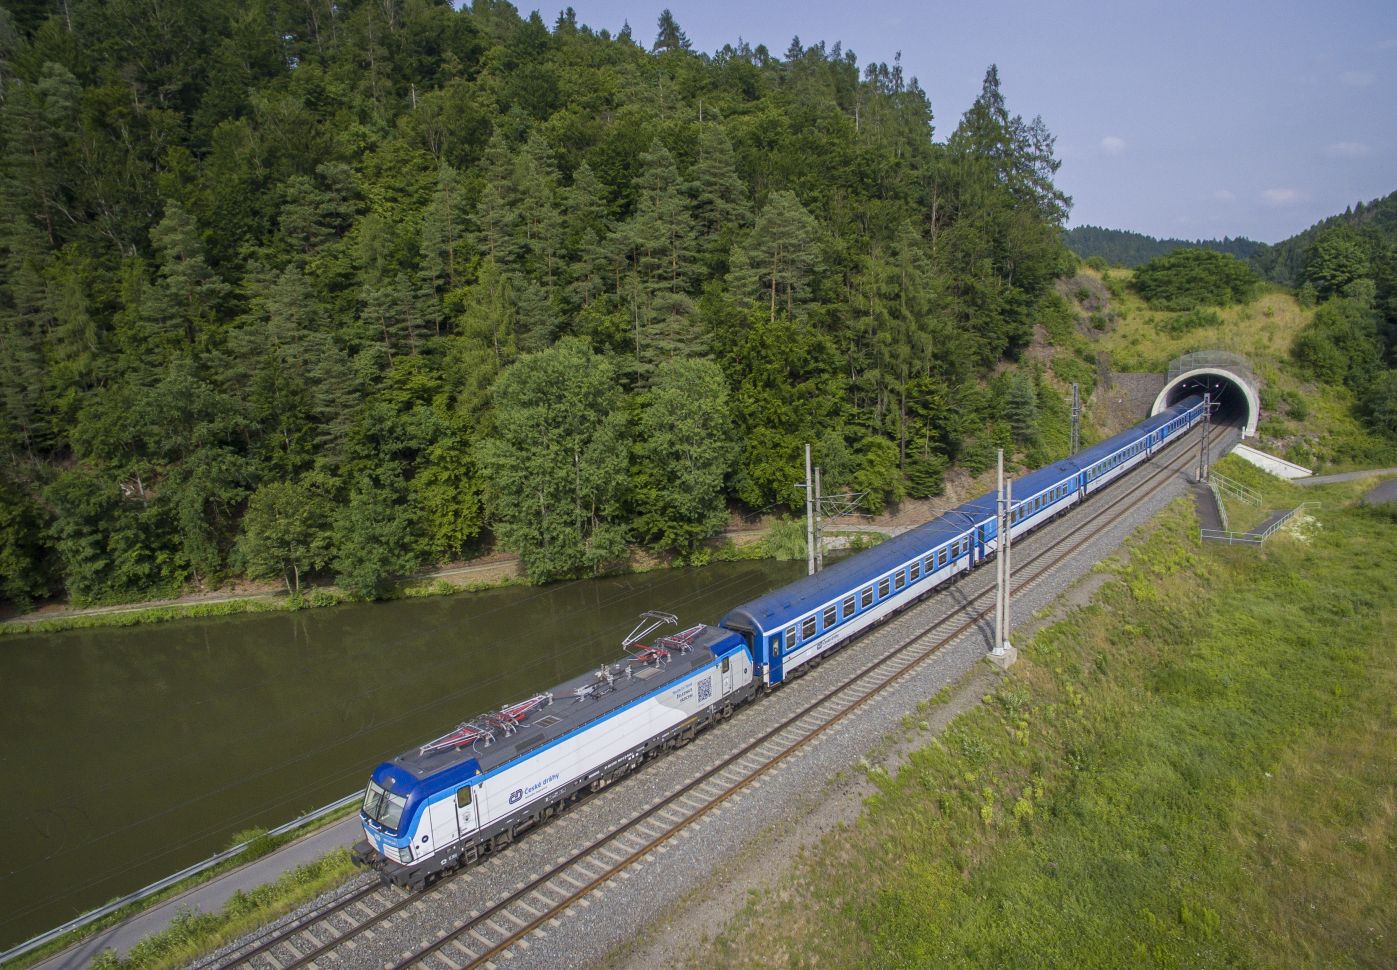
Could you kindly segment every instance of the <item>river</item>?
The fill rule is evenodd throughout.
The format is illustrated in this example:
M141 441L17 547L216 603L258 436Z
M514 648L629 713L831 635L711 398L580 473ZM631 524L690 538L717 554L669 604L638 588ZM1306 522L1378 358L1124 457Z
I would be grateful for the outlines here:
M376 763L445 731L461 720L525 697L620 655L620 641L644 609L677 613L682 625L715 621L729 608L799 576L804 563L757 561L431 598L302 611L189 620L132 628L0 637L0 759L6 795L0 799L0 827L8 836L0 873L0 950L222 850L244 829L278 825L361 787Z

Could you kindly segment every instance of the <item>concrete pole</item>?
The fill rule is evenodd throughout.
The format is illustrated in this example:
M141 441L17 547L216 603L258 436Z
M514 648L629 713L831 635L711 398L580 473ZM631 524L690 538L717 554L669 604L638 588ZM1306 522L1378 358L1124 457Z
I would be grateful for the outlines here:
M815 568L817 572L823 570L823 536L821 500L822 496L821 483L821 468L816 466L814 470L814 477L815 499L814 503L815 515Z
M1202 427L1198 473L1198 481L1206 484L1210 475L1209 434L1210 430L1211 394L1205 391L1203 404Z
M805 479L807 522L807 558L808 574L813 575L815 571L814 512L814 492L812 472L811 445L807 443L805 447Z
M1004 589L1007 530L1005 526L1006 514L1006 504L1004 494L1003 449L998 450L998 462L996 498L996 593L994 627L993 653L998 654L1004 638Z
M1070 449L1069 454L1075 455L1080 447L1080 421L1081 409L1079 397L1079 385L1075 381L1072 385L1071 430Z
M1012 512L1013 508L1012 479L1005 482L1005 512L1006 526L1003 571L1004 575L1003 600L1003 637L997 645L998 652L1003 656L1013 650L1010 640L1010 633L1012 622L1012 602L1011 598L1012 588Z
M1017 652L1009 640L1011 617L1010 597L1011 581L1012 482L1005 482L1003 471L1003 451L999 451L999 467L998 536L996 612L995 637L990 656L991 661L1005 670L1016 661Z

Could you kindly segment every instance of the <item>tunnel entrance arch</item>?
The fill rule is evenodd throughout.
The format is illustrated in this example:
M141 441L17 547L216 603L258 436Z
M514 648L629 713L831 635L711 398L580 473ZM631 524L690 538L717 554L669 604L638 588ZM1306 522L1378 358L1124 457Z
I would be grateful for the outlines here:
M1257 381L1249 361L1239 355L1222 351L1201 351L1184 355L1171 362L1163 389L1159 393L1150 413L1156 414L1180 400L1193 394L1211 393L1216 406L1215 421L1233 423L1241 427L1243 438L1255 436L1260 410Z

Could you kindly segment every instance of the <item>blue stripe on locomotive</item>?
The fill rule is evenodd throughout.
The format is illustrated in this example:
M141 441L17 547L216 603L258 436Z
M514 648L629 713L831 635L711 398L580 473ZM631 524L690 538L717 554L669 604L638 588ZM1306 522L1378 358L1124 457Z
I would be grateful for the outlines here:
M677 680L669 681L623 705L483 774L475 758L419 778L392 762L384 762L372 773L372 780L394 794L404 797L406 802L396 834L387 830L383 831L385 847L401 848L410 842L419 816L428 804L455 794L466 783L477 785L584 732L591 730L619 715L687 681L703 675L728 658L746 649L746 643L739 635L733 634L709 645L714 659Z

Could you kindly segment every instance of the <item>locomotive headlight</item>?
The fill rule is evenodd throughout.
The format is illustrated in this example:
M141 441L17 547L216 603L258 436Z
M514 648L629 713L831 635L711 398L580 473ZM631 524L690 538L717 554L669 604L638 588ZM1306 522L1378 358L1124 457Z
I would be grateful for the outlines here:
M413 857L412 847L409 845L397 848L398 861L402 863L408 863L412 861Z

